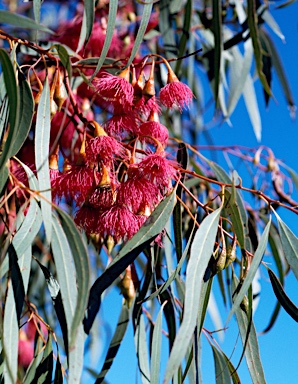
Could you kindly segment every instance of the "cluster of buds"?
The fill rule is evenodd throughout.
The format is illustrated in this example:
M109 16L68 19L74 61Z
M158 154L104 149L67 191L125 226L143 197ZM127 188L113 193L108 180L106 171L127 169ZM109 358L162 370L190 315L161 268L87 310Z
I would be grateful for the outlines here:
M52 155L50 163L52 178L53 195L57 199L65 198L69 203L75 202L76 207L75 222L89 236L105 243L110 251L115 243L131 238L138 230L160 201L171 192L174 180L177 176L177 166L174 160L170 160L166 150L169 134L167 128L160 123L161 105L181 110L190 103L193 95L190 89L179 81L167 61L163 58L168 70L168 84L160 90L159 97L155 94L154 76L155 72L155 61L148 62L147 56L137 73L136 67L124 69L118 76L102 70L89 86L85 84L79 87L78 92L81 98L89 97L97 107L107 112L107 120L100 123L93 120L88 123L94 127L94 131L86 131L82 141L79 155L75 163L65 160L63 173L58 172L58 161L57 152ZM148 65L152 66L146 80L145 75Z

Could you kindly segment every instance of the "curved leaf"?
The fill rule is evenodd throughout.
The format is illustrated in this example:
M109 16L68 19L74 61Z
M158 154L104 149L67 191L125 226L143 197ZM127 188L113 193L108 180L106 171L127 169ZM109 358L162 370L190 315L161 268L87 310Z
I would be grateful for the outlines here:
M214 0L212 1L213 23L214 45L214 97L216 106L218 106L219 89L220 85L221 59L223 47L222 38L222 10L221 1Z
M218 209L206 217L201 224L199 229L196 233L192 244L190 257L187 268L187 275L185 289L185 296L183 320L180 328L176 336L175 340L168 362L164 379L164 383L168 383L177 370L185 355L197 323L200 293L201 293L203 282L203 276L206 269L213 250L214 242L217 231L221 209Z
M51 241L52 223L51 204L51 187L49 169L49 152L50 130L51 127L50 122L51 119L50 114L50 91L48 78L46 77L37 110L36 121L35 140L34 144L35 152L35 161L40 191L44 198L41 198L41 208L45 229L46 237L49 244Z
M212 344L211 344L214 360L215 365L216 383L221 384L227 384L231 383L231 379L230 375L228 362L227 362L225 357L221 351Z
M235 312L242 342L243 345L246 345L245 354L247 364L252 380L253 384L266 384L266 381L261 361L259 348L257 336L253 321L252 320L250 325L246 313L242 309L238 307ZM234 292L239 282L237 278L233 273L233 288ZM247 335L248 328L249 330L250 328L249 335Z
M84 331L88 334L92 326L97 313L101 305L100 297L104 290L108 288L112 283L138 256L147 246L149 246L156 237L162 231L168 220L173 210L176 198L175 189L169 196L162 201L136 234L125 244L116 257L115 257L106 270L95 282L91 288L88 301L88 305L84 321Z
M143 384L147 384L151 383L150 378L149 361L146 334L145 324L143 316L142 315L139 317L139 321L136 329L134 338L135 342L135 346L137 354L138 362L141 375L141 379Z
M270 279L275 295L279 302L288 314L297 322L298 322L298 308L290 299L286 294L280 282L277 277L272 270L268 267L265 268L267 268Z
M144 37L148 24L152 10L153 4L154 2L151 0L146 0L143 2L144 6L143 13L142 15L140 27L139 27L137 35L135 39L132 51L129 59L125 67L128 67L133 61L138 51L140 46L144 39Z
M56 44L52 47L56 49L62 64L67 71L67 73L70 80L71 78L72 72L72 68L70 58L66 48L62 45L60 44Z
M100 70L106 58L109 48L110 48L114 32L118 7L118 0L109 0L109 4L108 25L107 26L106 35L103 48L95 70L90 79L90 83L92 81Z
M236 297L234 298L233 305L230 311L227 319L227 323L229 322L233 314L240 305L250 286L251 285L261 261L264 253L266 249L271 222L271 217L266 226L259 242L258 247L255 253L251 264L248 272L241 286L241 288Z
M71 349L74 345L77 334L77 330L84 317L84 312L86 308L87 304L88 293L89 285L89 258L87 249L85 244L80 233L71 218L63 211L58 208L56 208L61 220L62 227L67 238L71 249L76 271L77 281L78 288L77 289L78 293L76 305L75 312L72 324L70 343L70 347Z
M298 239L285 223L283 222L277 213L273 210L274 213L278 221L278 227L284 253L285 256L293 272L297 279L298 279Z
M3 10L0 10L0 16L1 24L8 24L13 25L18 28L25 29L30 29L37 30L49 33L54 33L53 31L46 27L40 24L35 22L34 20L24 16L18 15L18 14Z
M121 312L119 317L117 326L114 334L109 346L103 366L99 375L96 381L96 384L99 384L103 382L106 375L111 367L116 356L122 341L125 335L129 322L129 310L126 304L123 304Z

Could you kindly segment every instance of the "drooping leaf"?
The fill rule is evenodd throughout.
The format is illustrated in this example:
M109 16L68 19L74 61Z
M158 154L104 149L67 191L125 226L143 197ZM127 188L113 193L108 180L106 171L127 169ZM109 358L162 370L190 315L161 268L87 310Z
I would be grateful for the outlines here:
M70 339L72 326L77 299L77 288L75 268L69 244L66 236L60 223L57 218L57 216L53 214L53 224L52 241L51 245L53 253L60 290L67 324L68 334L68 339Z
M191 32L190 28L191 28L192 7L192 2L191 0L187 0L185 7L183 24L182 35L179 42L179 48L178 57L180 57L184 56L187 44L189 40ZM182 60L178 60L176 64L175 71L175 72L178 76L182 64Z
M4 146L3 145L2 152L0 158L0 173L3 174L0 181L0 191L2 190L7 180L8 179L3 176L8 175L8 172L4 172L3 169L6 168L6 163L10 156L12 146L17 136L16 129L16 125L18 120L19 104L19 98L17 89L16 76L15 71L13 65L9 56L2 47L0 50L0 58L6 91L8 99L9 111L9 124L10 126L9 133ZM1 18L1 10L0 12L0 20Z
M161 307L156 320L154 327L151 348L151 355L150 378L150 383L153 384L158 384L159 382L160 371L161 359L161 354L162 332L162 318L164 306L166 305L166 302L164 302Z
M162 231L168 220L173 210L175 202L175 189L170 196L164 199L158 206L136 234L125 244L116 257L115 257L106 270L95 282L91 288L90 291L87 310L84 320L84 330L88 335L101 304L100 297L105 289L109 287L112 283L135 259L156 237Z
M40 24L40 17L41 5L43 1L44 0L33 0L33 11L35 20L37 24Z
M38 337L35 350L34 358L29 366L23 379L23 383L26 384L30 384L33 382L36 372L36 370L43 358L44 353L44 349L42 349L43 345L43 342L42 342L40 337Z
M159 28L163 42L163 46L165 51L166 58L176 57L178 52L174 31L171 24L173 19L171 10L170 8L171 2L167 0L161 0L159 3L160 14L159 15Z
M41 200L41 208L47 241L51 242L52 225L51 204L51 187L49 169L49 147L51 122L50 111L50 91L48 79L46 76L37 110L36 121L35 140L34 144L35 152L35 162L40 191L43 197Z
M203 276L206 269L213 250L214 242L217 231L221 209L218 209L204 219L195 235L192 245L190 258L188 263L186 275L187 275L185 289L184 314L183 319L175 340L167 365L164 379L164 383L168 383L175 374L184 357L190 342L197 323L199 304L199 300L203 283Z
M215 365L216 383L221 384L227 384L231 383L231 379L228 364L222 352L212 344L211 344L214 360Z
M7 24L12 25L18 28L25 29L30 29L37 30L49 33L54 33L53 31L46 27L38 23L37 23L32 19L18 14L3 10L0 10L0 18L1 24Z
M262 364L260 354L257 336L254 324L251 319L250 330L249 335L247 335L247 331L249 327L249 323L247 315L242 309L238 307L235 312L239 330L243 346L246 345L245 354L247 364L251 377L253 384L266 384L266 381ZM238 280L234 273L233 275L233 289L235 290L238 284Z
M250 35L252 39L253 46L257 72L265 91L271 96L271 91L270 87L267 82L266 78L263 72L262 59L262 55L261 46L259 38L258 21L258 16L256 10L256 0L248 0L247 3L248 26L250 31Z
M103 48L95 70L90 79L90 83L92 81L100 70L106 58L109 48L110 48L114 32L115 26L118 7L118 0L110 0L109 5L108 23L106 33L106 35Z
M69 356L69 383L80 381L83 368L84 360L84 345L86 337L83 329L83 325L80 323L76 330L76 336L70 349Z
M148 384L152 381L150 381L149 358L148 355L148 350L146 336L146 332L144 318L142 315L139 318L139 319L134 338L135 342L135 346L138 360L139 368L141 375L141 379L143 384Z
M32 383L44 384L51 384L52 382L53 359L53 357L52 334L50 333L49 332L47 343L45 348L44 351L42 359L40 363L37 367L36 369L35 376Z
M272 286L275 295L279 302L288 314L297 322L298 322L298 308L290 299L285 292L280 282L274 272L268 267L266 267L268 271L269 276Z
M133 61L140 47L140 46L144 39L144 37L152 11L153 3L151 0L146 0L142 3L144 4L143 15L142 13L141 23L139 27L137 35L134 41L134 43L132 51L128 61L124 67L128 67Z
M56 44L52 47L56 49L62 64L66 70L68 75L69 79L71 79L72 72L72 68L69 55L66 48L62 45L60 44Z
M10 157L18 153L18 152L24 143L27 137L31 127L33 117L34 109L34 101L30 85L23 75L19 74L18 88L19 100L19 108L18 119L16 127L16 135L15 139L12 144L10 151Z
M13 291L14 298L15 302L15 309L17 316L17 320L19 323L22 312L23 304L24 304L25 292L21 271L19 266L18 261L17 255L13 245L11 244L8 249L9 261L11 284Z
M58 208L56 208L61 220L62 227L67 238L71 249L76 271L78 289L77 287L77 300L76 304L75 313L72 324L70 344L70 348L74 345L77 333L77 329L82 321L84 317L84 312L87 306L89 283L89 258L88 253L85 242L84 242L80 233L71 218L65 212Z
M243 282L239 291L233 301L233 305L230 311L227 320L227 324L231 318L233 314L240 305L250 286L251 285L261 261L267 245L270 226L271 222L271 217L266 226L259 242L258 248L255 253L248 272Z
M88 42L90 38L92 32L95 16L95 0L85 0L84 3L84 16L86 24L86 31L84 43L85 47Z
M232 193L227 189L225 189L225 202L224 206L231 219L232 224L235 232L237 236L237 239L241 248L244 249L245 247L245 239L243 225L241 215L237 201L233 198L232 197Z
M214 36L214 97L216 106L218 106L218 102L220 82L221 63L221 59L223 47L222 38L222 10L221 1L214 0L212 1L213 21L212 29Z
M54 384L63 384L63 378L61 366L60 357L59 352L57 355L55 371L54 382Z
M123 304L121 312L119 317L117 326L114 334L109 346L101 372L100 372L96 381L96 384L99 384L103 382L106 375L111 367L114 360L116 356L122 341L125 335L129 321L129 311L127 305Z
M274 213L278 221L279 234L280 234L281 241L284 252L284 254L293 272L297 279L298 279L298 239L290 229L282 220L277 213L273 210Z

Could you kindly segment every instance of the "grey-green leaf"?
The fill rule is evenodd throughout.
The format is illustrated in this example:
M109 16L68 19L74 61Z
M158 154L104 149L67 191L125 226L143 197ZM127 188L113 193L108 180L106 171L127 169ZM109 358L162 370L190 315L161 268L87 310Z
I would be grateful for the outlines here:
M219 384L227 384L231 383L231 379L229 371L229 367L227 362L223 354L212 344L211 344L214 360L215 365L216 383Z
M49 33L54 33L53 31L46 27L36 22L32 19L24 16L18 15L18 14L3 10L0 10L0 23L3 24L9 24L22 29L30 29L37 30Z
M199 229L196 233L192 244L190 257L187 268L186 275L184 313L182 323L176 337L168 362L164 379L164 384L168 383L175 374L185 355L193 334L195 328L197 324L200 294L202 289L203 281L203 277L212 253L220 215L221 209L218 209L206 217L200 225Z
M35 161L40 192L43 197L41 199L41 207L45 229L47 241L51 242L52 223L51 206L51 187L49 169L49 152L50 130L51 126L50 121L51 120L50 113L50 91L48 79L46 77L37 110L36 122L35 139L34 145L35 149Z
M233 305L231 309L227 319L227 324L231 318L233 314L240 305L244 297L247 292L250 285L251 285L261 261L266 248L268 242L268 238L271 222L271 217L265 228L260 240L252 261L248 272L243 282L240 290L237 295L234 299Z
M159 384L160 371L161 365L161 355L162 333L162 321L163 309L167 302L165 301L161 307L156 320L154 327L152 340L151 357L151 369L150 367L151 376L150 374L151 379L150 383L153 384Z
M298 279L298 239L285 223L283 222L277 213L273 210L274 213L278 221L278 227L284 253L285 256L293 272L297 279Z

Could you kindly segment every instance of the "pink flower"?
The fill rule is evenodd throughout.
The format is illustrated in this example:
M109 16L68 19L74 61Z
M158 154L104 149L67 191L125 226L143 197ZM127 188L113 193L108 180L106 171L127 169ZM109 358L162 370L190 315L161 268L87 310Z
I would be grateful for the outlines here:
M95 179L94 170L84 165L76 165L71 167L71 169L57 178L53 180L52 184L55 194L58 198L65 197L68 201L71 199L75 200L76 203L80 205L84 202L91 187ZM95 173L98 178L100 181L100 173Z
M132 212L137 213L145 212L149 207L149 211L152 211L162 198L162 196L159 191L158 187L150 181L140 176L130 177L126 182L120 184L118 191L116 200L118 204L124 204L129 207Z
M160 152L158 153L150 154L145 157L141 162L137 164L138 168L138 172L140 172L142 176L162 189L166 188L167 189L171 189L172 184L172 180L175 178L176 172L175 166L175 162L168 160L165 156L165 152Z
M109 207L113 205L115 201L116 195L115 190L114 190L109 186L101 186L96 188L95 188L94 192L90 195L89 202L90 206L97 208L104 209Z
M75 222L77 226L81 228L85 231L87 235L97 234L98 232L99 223L99 219L101 212L101 210L90 205L84 204L76 213L74 219Z
M151 112L156 112L159 114L161 113L161 109L159 104L155 96L150 97L152 98L146 99L144 96L135 104L134 109L144 120L147 120Z
M103 72L91 82L96 89L97 95L97 101L102 108L108 111L113 112L130 112L133 104L134 95L134 91L133 87L125 78L118 76L113 75L107 72Z
M150 136L159 141L163 146L167 146L168 136L168 130L165 126L158 122L154 121L148 121L140 125L136 132L136 134L140 136L141 141L144 141L156 145L156 141L155 143L154 140L150 139Z
M115 139L109 136L97 136L97 137L90 139L87 144L86 151L86 160L88 164L92 164L96 163L101 162L106 165L110 165L115 157L121 157L121 158L125 157L125 151L123 146Z
M162 104L169 108L178 108L181 113L183 108L188 107L193 98L193 94L190 88L185 84L181 82L177 78L177 81L170 82L161 89L159 94L160 100Z
M137 123L135 117L133 113L129 114L123 114L115 115L111 118L105 122L104 127L105 131L111 136L115 137L116 138L120 138L122 137L124 132L129 132L127 133L135 132L135 131L137 127Z
M146 216L137 215L133 213L124 205L117 204L111 207L103 212L100 218L101 227L99 229L99 233L104 237L112 236L116 242L129 239L137 232L146 219Z

